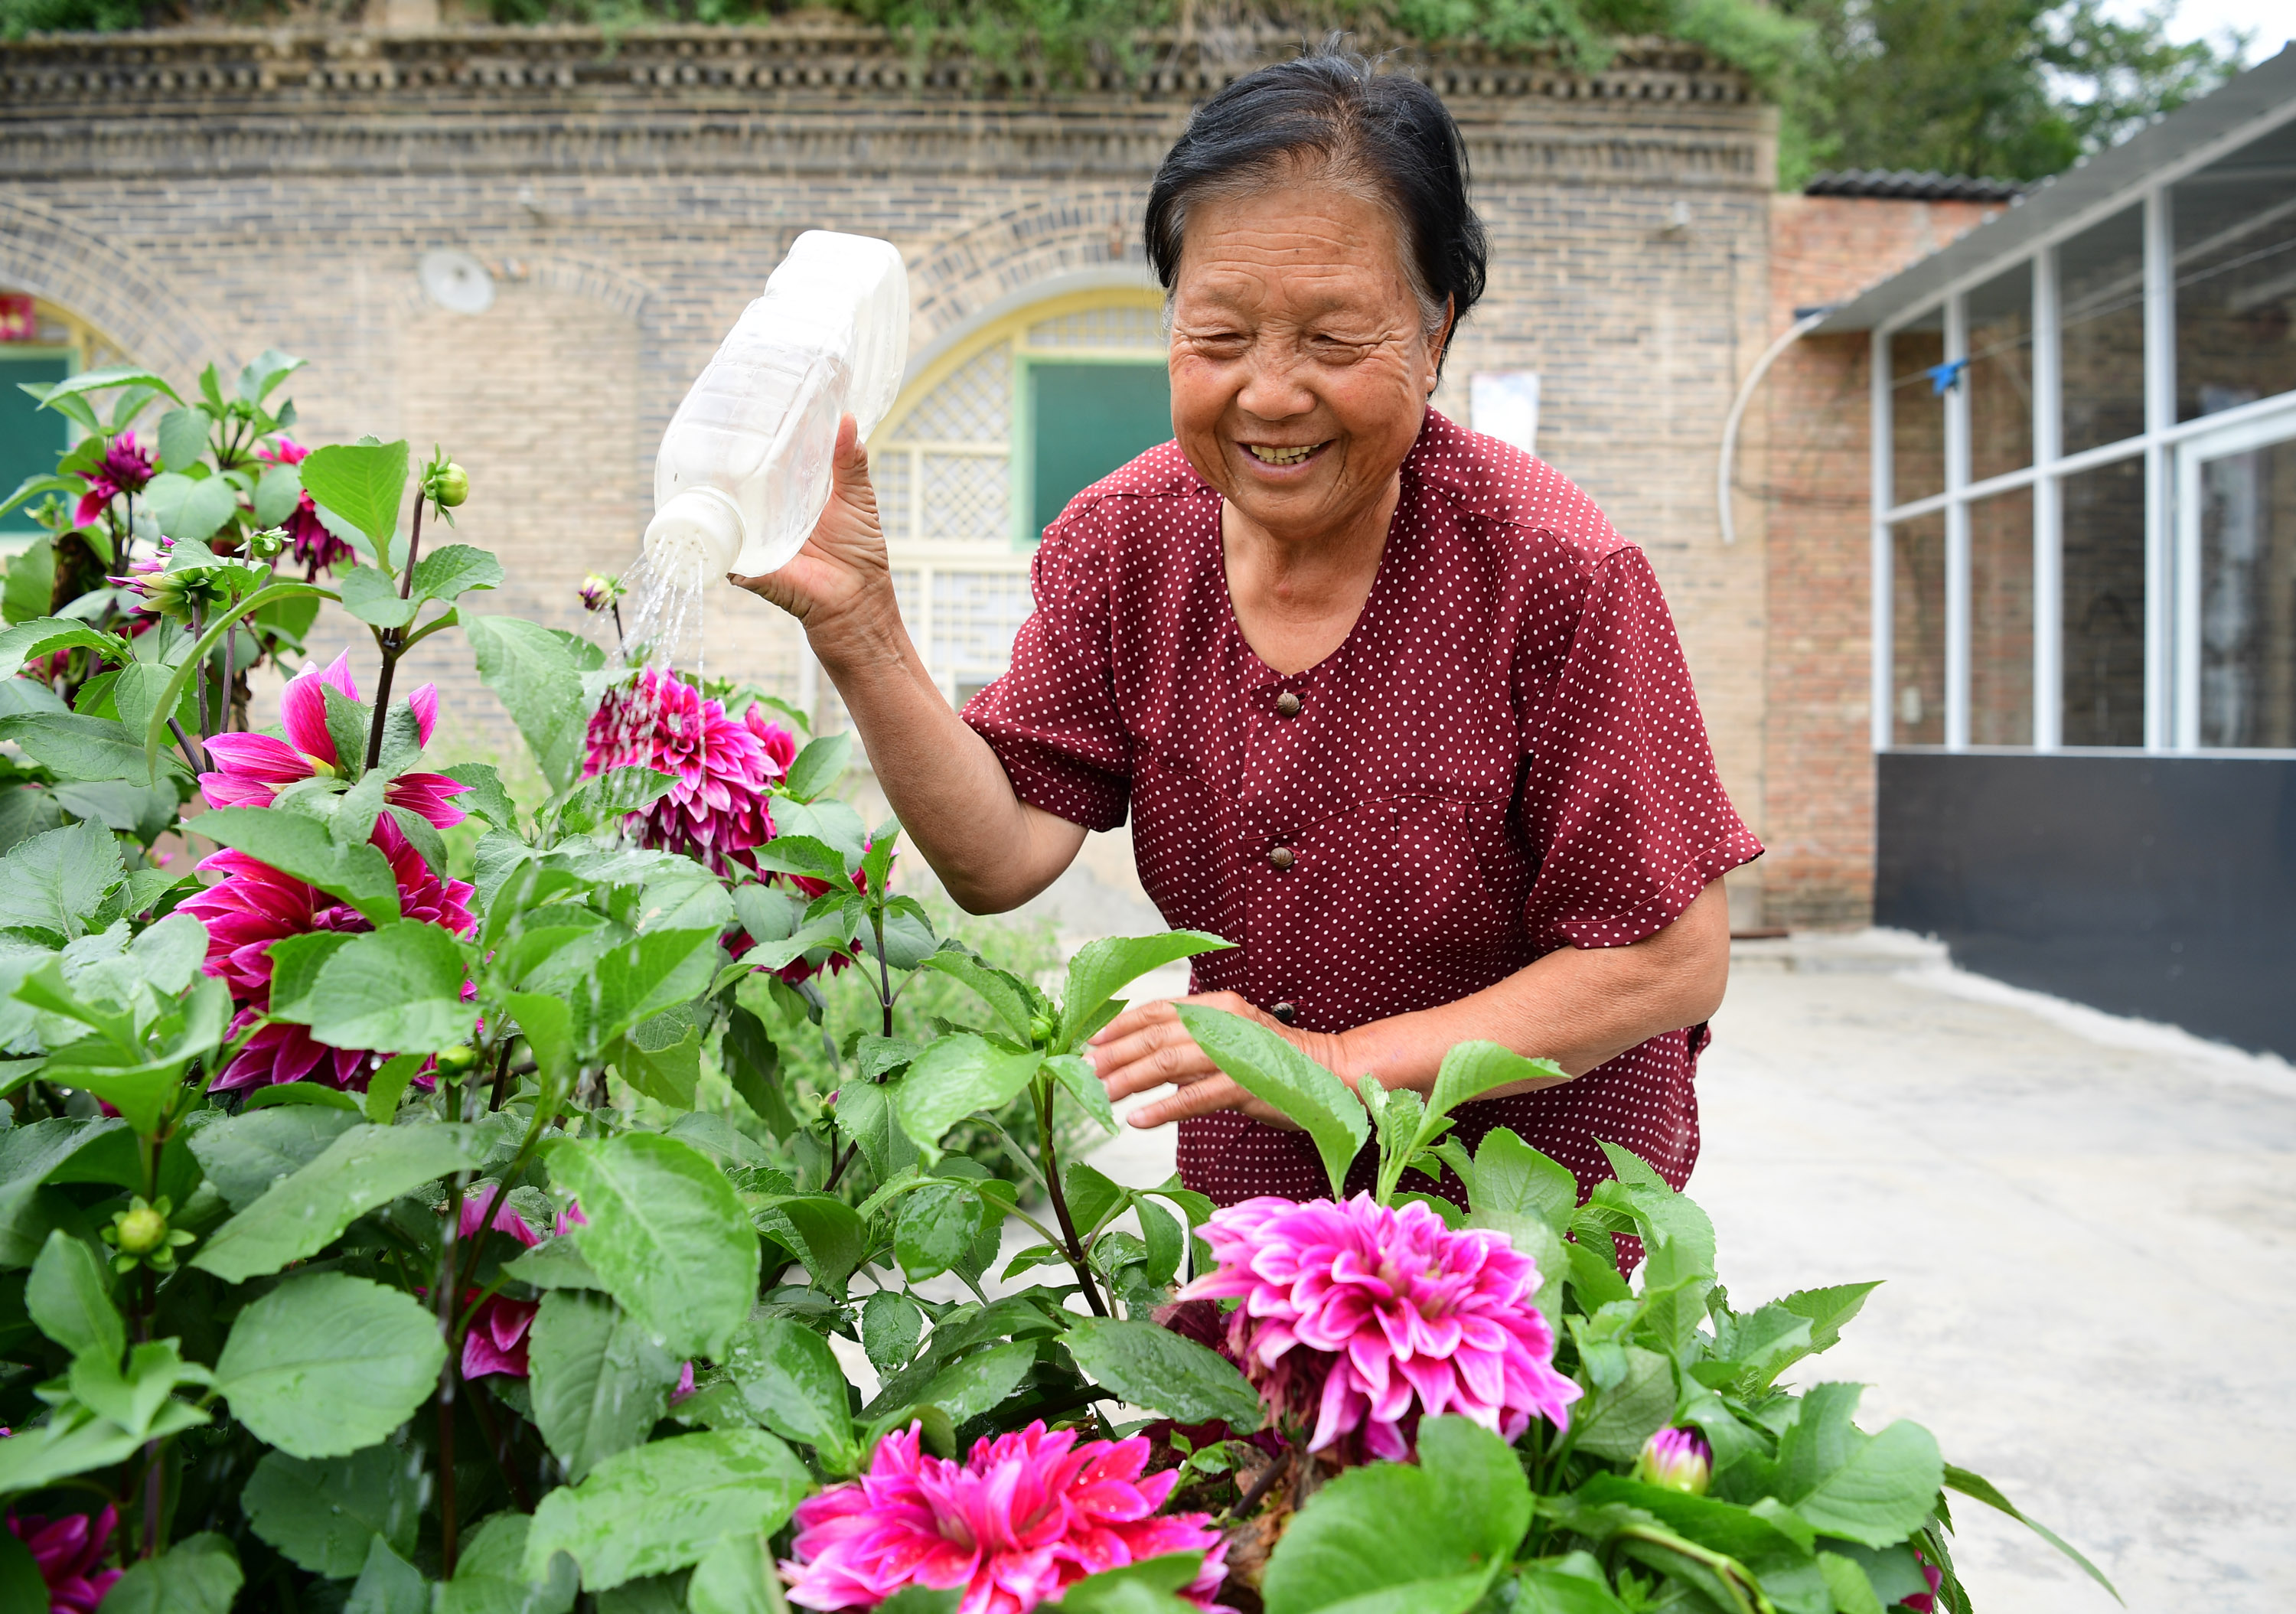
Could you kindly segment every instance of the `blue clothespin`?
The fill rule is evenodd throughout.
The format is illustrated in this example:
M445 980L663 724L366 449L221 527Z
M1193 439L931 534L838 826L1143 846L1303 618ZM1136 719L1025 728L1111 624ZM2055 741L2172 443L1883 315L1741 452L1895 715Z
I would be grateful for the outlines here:
M1929 368L1925 373L1932 383L1934 396L1941 396L1956 386L1970 361L1964 357Z

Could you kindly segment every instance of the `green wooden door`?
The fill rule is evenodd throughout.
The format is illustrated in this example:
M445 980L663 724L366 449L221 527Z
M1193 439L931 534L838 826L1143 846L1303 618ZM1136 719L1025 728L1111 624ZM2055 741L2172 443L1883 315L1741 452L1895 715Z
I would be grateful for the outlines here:
M1033 542L1075 495L1144 452L1172 438L1167 366L1155 363L1029 363L1026 367L1030 436L1029 506L1024 530Z
M56 410L42 410L18 383L53 384L70 374L69 358L57 353L11 354L0 349L0 501L30 477L53 473L58 455L68 446L69 421ZM20 507L0 517L0 536L14 536L41 531Z

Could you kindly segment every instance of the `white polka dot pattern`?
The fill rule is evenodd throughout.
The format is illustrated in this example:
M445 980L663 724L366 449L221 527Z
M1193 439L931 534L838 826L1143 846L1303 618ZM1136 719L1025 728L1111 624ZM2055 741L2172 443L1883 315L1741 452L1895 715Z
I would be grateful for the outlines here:
M1234 990L1263 1007L1288 1001L1301 1028L1331 1031L1450 1002L1495 983L1555 947L1625 946L1663 929L1715 878L1762 851L1724 796L1671 620L1648 562L1551 466L1431 413L1402 472L1402 494L1369 600L1344 644L1306 673L1279 676L1249 649L1229 605L1219 538L1220 501L1172 443L1149 452L1078 496L1046 532L1033 569L1035 610L1016 638L1010 672L967 704L964 718L994 746L1022 799L1095 830L1116 827L1131 807L1141 879L1171 925L1210 930L1240 945L1197 962L1196 991ZM1624 1143L1681 1184L1699 1142L1691 1075L1702 1029L1660 1036L1561 1088L1467 1107L1460 1123L1466 1142L1501 1124L1573 1168L1584 1190L1611 1173L1595 1139ZM1182 1176L1221 1204L1265 1192L1313 1198L1324 1179L1306 1138L1226 1115L1183 1124Z

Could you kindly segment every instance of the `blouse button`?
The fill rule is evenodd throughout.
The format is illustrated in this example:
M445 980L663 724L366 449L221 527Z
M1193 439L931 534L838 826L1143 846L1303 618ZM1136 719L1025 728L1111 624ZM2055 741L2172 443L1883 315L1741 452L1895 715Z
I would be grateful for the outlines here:
M1300 711L1302 705L1300 696L1292 691L1285 690L1277 696L1275 704L1275 710L1279 717L1287 718L1294 717Z
M1278 845L1267 854L1267 860L1271 866L1279 871L1287 870L1293 866L1296 860L1293 851L1287 846Z
M1295 1022L1297 1015L1296 1006L1288 1002L1279 1002L1272 1005L1269 1012L1280 1023L1290 1027Z

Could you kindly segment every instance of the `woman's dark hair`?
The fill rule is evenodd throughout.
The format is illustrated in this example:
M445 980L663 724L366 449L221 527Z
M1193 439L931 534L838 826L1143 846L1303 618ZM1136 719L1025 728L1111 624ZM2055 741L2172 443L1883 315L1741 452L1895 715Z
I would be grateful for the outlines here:
M1486 232L1467 198L1468 162L1458 127L1435 92L1407 75L1377 73L1372 61L1345 47L1336 33L1317 48L1241 77L1198 109L1157 171L1146 207L1145 242L1149 259L1168 293L1176 285L1188 212L1193 204L1255 190L1303 170L1365 185L1390 209L1405 236L1405 259L1432 332L1440 329L1447 303L1455 327L1483 293L1488 256Z

